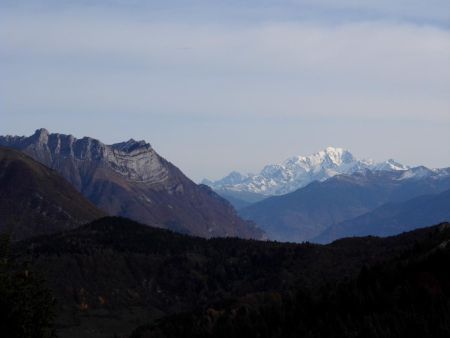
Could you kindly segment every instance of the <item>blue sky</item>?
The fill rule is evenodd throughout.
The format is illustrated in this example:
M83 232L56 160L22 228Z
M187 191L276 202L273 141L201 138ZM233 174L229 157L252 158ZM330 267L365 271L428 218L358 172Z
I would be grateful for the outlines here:
M131 138L148 140L158 151L194 179L221 177L232 170L257 171L265 164L280 161L295 154L308 154L330 145L345 147L359 156L380 160L391 158L410 164L423 164L433 167L450 166L450 2L446 0L416 1L297 0L285 1L124 1L0 0L0 134L31 134L36 128L45 127L51 131L93 136L109 143Z

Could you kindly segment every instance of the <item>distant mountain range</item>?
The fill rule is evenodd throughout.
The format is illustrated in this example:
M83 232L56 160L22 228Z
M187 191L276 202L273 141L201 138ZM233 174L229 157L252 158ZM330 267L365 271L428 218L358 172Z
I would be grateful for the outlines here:
M46 166L55 170L71 183L74 187L99 208L111 215L118 215L130 218L146 224L204 237L231 236L260 239L264 237L263 232L250 221L243 221L228 202L205 185L197 185L189 179L175 166L163 158L146 142L132 140L111 145L104 144L98 140L88 137L78 139L71 135L51 134L46 129L39 129L31 137L19 136L0 136L0 146L11 147L22 151Z
M406 170L380 171L365 170L357 172L351 175L337 175L323 182L316 181L291 193L280 196L274 196L253 204L239 211L243 218L255 221L265 230L269 238L281 241L290 241L299 242L307 240L312 240L325 231L330 231L329 235L319 238L322 241L330 240L352 235L390 235L413 229L419 226L444 220L450 209L450 204L438 203L434 209L415 203L411 203L419 210L412 210L414 215L419 216L420 210L427 215L414 220L402 211L407 205L401 203L423 195L435 195L450 189L450 169L437 169L433 170L422 167L417 167ZM382 207L385 203L400 203L394 206ZM389 220L379 215L390 216ZM399 217L405 216L394 221L393 217ZM366 214L374 211L376 214Z
M42 164L53 169L67 180L86 198L96 206L94 214L99 215L99 209L105 214L122 216L153 226L170 229L182 233L204 237L235 237L299 242L306 241L328 242L345 236L364 235L391 235L448 219L448 209L444 195L437 195L450 189L450 169L429 169L425 167L410 168L391 160L379 163L368 160L358 160L348 151L338 148L329 148L307 157L294 157L278 165L266 166L259 175L243 175L234 173L215 183L209 182L223 198L206 185L197 185L189 179L175 166L163 158L146 142L134 140L108 145L89 137L78 139L71 135L51 134L46 129L38 129L33 136L0 136L0 145L20 150ZM43 228L42 233L71 228L82 221L70 222L61 228L48 219L48 226ZM15 196L28 196L24 186L19 185ZM82 217L75 212L72 218L88 221L96 217ZM36 234L29 229L20 232L24 238ZM53 213L46 211L40 214L47 217ZM430 207L419 208L418 202ZM66 190L66 194L73 195L73 191ZM72 200L79 200L81 196L74 196ZM230 203L240 210L238 214ZM38 221L29 221L30 227ZM424 196L419 202L412 200ZM29 200L23 198L17 198L21 202ZM32 176L33 171L23 172ZM10 215L8 224L14 221ZM86 200L79 205L89 204ZM38 226L35 233L41 233Z
M13 240L17 240L72 229L106 215L83 197L74 187L54 171L39 163L20 151L8 148L0 147L0 233L9 233Z
M350 174L368 169L378 171L399 171L406 170L410 167L401 164L391 159L380 163L376 163L372 160L361 160L356 158L348 151L341 148L330 147L309 156L298 156L292 157L279 164L273 164L265 166L259 174L248 174L244 175L238 172L232 172L227 176L217 181L204 180L202 183L206 184L223 195L226 192L236 198L246 201L248 201L244 193L251 193L265 196L280 195L287 194L305 186L314 181L324 181L329 178L339 174Z

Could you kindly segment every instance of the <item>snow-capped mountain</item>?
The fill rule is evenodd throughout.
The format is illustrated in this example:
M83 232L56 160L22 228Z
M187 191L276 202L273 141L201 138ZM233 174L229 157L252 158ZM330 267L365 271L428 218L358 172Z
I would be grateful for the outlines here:
M389 171L406 170L410 167L401 164L391 159L380 163L376 163L372 160L361 160L356 158L348 151L341 148L330 147L309 156L298 156L292 157L279 164L273 164L265 166L259 174L250 174L244 175L237 172L232 172L227 176L215 182L204 180L203 183L208 185L217 190L226 190L231 191L256 193L268 196L273 195L282 195L296 190L314 181L323 181L333 176L340 174L350 174L364 170L385 170Z

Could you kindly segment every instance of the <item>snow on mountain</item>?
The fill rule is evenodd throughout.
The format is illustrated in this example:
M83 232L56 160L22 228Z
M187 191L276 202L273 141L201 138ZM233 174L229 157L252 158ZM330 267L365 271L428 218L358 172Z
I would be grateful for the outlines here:
M227 176L215 182L204 180L204 184L210 185L213 189L220 190L239 191L256 193L266 195L280 195L288 193L298 189L314 181L323 181L333 176L340 174L350 174L365 170L384 170L389 171L406 170L410 168L391 159L380 163L376 163L372 160L361 160L356 158L348 151L341 148L327 147L327 148L314 154L307 156L297 156L289 158L283 162L278 164L273 164L265 166L259 174L250 174L244 175L237 172L232 172Z
M426 177L430 177L437 178L447 176L450 174L449 168L439 169L430 169L426 167L422 166L418 166L405 171L404 172L398 180L416 179L418 180Z
M409 167L399 163L392 159L389 159L389 160L376 164L371 168L374 170L390 171L403 170L407 170L410 168Z

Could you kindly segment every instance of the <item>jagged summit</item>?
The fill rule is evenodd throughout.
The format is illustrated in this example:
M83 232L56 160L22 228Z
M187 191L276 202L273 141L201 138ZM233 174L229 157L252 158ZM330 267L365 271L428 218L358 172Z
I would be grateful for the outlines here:
M105 144L98 140L90 137L85 137L78 139L72 135L68 135L56 133L51 133L46 129L42 128L37 130L31 137L5 137L0 138L0 144L17 148L25 148L30 155L38 160L48 166L58 168L61 164L61 158L79 161L88 161L100 162L111 168L117 173L125 177L130 180L144 182L151 184L160 184L165 182L168 177L168 171L161 159L148 143L144 141L136 141L132 139L128 141L109 145ZM75 185L81 190L80 184ZM76 182L81 182L81 179L77 179Z
M283 166L298 165L306 169L313 169L318 166L323 167L327 166L328 167L339 166L343 164L350 163L356 161L355 157L347 150L342 148L328 147L327 148L311 155L307 156L298 156L292 157L283 162Z
M17 144L23 143L25 140L28 143L35 143L38 139L40 143L44 143L48 146L64 144L70 146L83 144L88 148L92 146L92 145L101 146L101 148L110 148L124 152L131 152L137 149L152 149L151 144L143 140L135 140L131 138L127 141L117 143L109 145L102 142L97 139L91 137L85 136L79 139L70 134L51 133L45 128L38 128L31 137L23 136L13 136L11 135L1 136L2 139L12 141Z
M268 165L263 168L259 174L253 174L243 175L237 172L233 172L222 179L214 182L206 181L212 188L219 190L224 190L256 193L266 195L280 195L291 192L304 186L314 181L322 181L339 174L349 174L366 170L405 170L409 168L391 159L385 162L377 163L370 159L364 160L357 159L350 151L342 148L330 146L322 150L307 156L296 156L289 158L281 163Z
M45 137L49 135L50 134L48 130L44 128L40 128L35 131L34 136L41 138L39 137Z
M309 156L298 156L297 158L300 160L308 161L323 162L328 161L326 162L332 163L336 165L341 165L342 163L346 163L354 161L355 159L354 157L349 151L342 148L337 148L329 146L323 150Z

